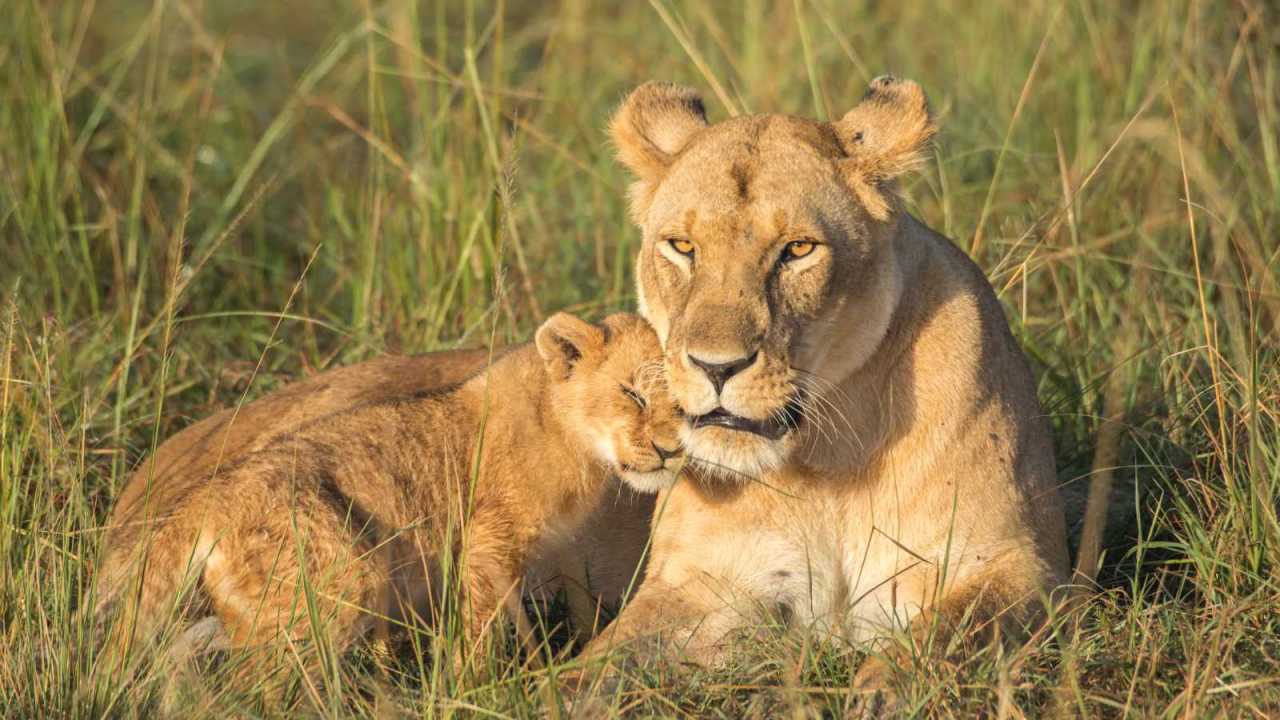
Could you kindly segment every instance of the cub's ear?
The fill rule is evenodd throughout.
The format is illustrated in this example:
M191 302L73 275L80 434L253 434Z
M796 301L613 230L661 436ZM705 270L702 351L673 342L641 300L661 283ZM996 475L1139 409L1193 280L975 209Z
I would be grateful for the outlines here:
M872 215L879 220L887 220L889 216L893 180L921 165L926 158L930 143L938 128L933 122L924 92L916 82L882 76L872 81L862 101L832 125L848 158L841 161L841 172Z
M567 378L578 363L584 358L593 357L602 352L605 341L604 333L600 328L567 313L559 312L547 319L535 334L535 345L551 376L558 380Z
M692 136L707 125L703 101L694 89L665 82L651 82L640 86L629 94L611 120L609 129L620 160L638 179L632 188L632 215L639 221L646 212L654 190L676 155L685 147Z

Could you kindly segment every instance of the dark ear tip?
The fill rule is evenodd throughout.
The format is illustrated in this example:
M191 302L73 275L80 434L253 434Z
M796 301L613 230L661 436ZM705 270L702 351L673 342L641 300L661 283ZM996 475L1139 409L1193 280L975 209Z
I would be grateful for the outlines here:
M927 106L927 98L923 89L917 82L890 75L883 75L871 80L862 100L870 100L884 104L900 104L908 106L923 105Z
M706 121L705 105L698 91L693 88L669 81L649 81L633 89L628 95L623 105L630 106L661 108L682 108Z
M898 81L893 75L882 75L871 80L862 98L864 100L871 98L887 90Z
M574 345L569 341L563 338L556 338L556 341L565 360L571 366L581 359L581 353L578 347Z
M539 354L546 360L555 364L562 363L569 368L586 354L593 352L604 343L603 334L600 328L570 313L557 312L545 321L535 333L534 343Z

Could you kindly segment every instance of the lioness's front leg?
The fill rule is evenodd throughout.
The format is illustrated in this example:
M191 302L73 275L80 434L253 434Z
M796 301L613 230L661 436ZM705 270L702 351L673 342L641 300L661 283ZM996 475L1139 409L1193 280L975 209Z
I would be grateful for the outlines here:
M624 664L664 659L672 659L703 666L711 666L720 662L728 637L735 631L756 626L762 615L750 610L751 603L735 603L726 594L730 589L699 583L674 585L659 578L653 578L645 582L615 620L584 648L579 658L591 662L608 657ZM611 663L600 670L607 676L615 670Z
M616 688L621 679L619 666L668 658L708 664L715 660L719 639L736 625L731 612L723 603L656 578L649 578L639 589L614 620L585 646L578 659L586 662L586 666L561 676L562 686L568 694L573 717L597 717L611 714L609 704L616 695Z
M581 658L587 660L598 659L620 649L630 654L653 655L667 635L681 635L683 639L691 639L697 634L690 631L689 626L696 625L699 615L710 613L713 609L681 593L675 588L656 578L642 586L613 622L583 648Z
M968 656L978 649L996 642L1020 642L1044 615L1047 598L1024 584L1010 584L1007 579L1018 575L992 572L950 591L934 605L923 610L910 622L905 639L885 638L885 644L866 658L855 673L852 686L861 696L858 704L877 715L894 715L899 708L899 697L895 681L901 674L912 670L919 659Z

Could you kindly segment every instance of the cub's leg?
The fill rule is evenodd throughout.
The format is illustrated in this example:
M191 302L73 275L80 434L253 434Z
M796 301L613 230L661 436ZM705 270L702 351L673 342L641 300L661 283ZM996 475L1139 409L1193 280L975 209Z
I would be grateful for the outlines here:
M523 605L524 585L523 580L517 579L511 592L507 594L505 604L505 612L515 626L519 643L525 654L525 664L532 669L541 669L543 665L539 652L540 648L533 625L528 616Z
M503 620L505 615L515 623L522 644L532 645L531 628L520 603L521 589L520 578L523 566L517 550L513 547L507 529L496 523L491 524L478 517L470 528L468 544L461 559L462 571L461 603L462 637L463 644L454 662L459 670L482 653L495 629L503 627Z
M201 536L211 544L202 579L209 602L224 627L232 647L252 650L264 660L287 644L290 656L302 656L304 671L314 671L320 647L341 654L383 614L389 576L382 557L377 551L378 533L373 521L336 493L325 493L323 489L273 488L261 485L244 489L232 510L221 513L220 522L207 524Z
M532 626L521 602L522 580L525 573L525 553L521 551L521 538L513 537L511 526L502 512L477 512L466 525L466 544L456 551L461 572L461 612L462 630L461 645L454 656L454 669L460 670L483 652L495 628L502 628L504 616L516 626L516 632L532 663L538 662Z
M575 642L582 642L596 636L601 629L604 600L592 592L591 581L586 559L581 557L576 557L567 560L561 564L564 592Z
M97 603L93 610L95 618L95 632L101 632L104 652L122 662L132 649L148 647L157 640L168 619L180 618L202 610L204 599L199 592L199 581L209 549L200 542L197 529L181 513L145 531L133 545L111 548L104 559L102 571L97 581Z

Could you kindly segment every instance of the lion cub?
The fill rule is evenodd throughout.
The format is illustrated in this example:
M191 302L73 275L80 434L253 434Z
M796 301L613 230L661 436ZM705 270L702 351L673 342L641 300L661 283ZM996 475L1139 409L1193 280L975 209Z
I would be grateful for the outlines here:
M109 547L100 581L100 611L117 602L135 615L118 624L149 637L189 586L186 617L216 616L230 646L254 646L279 637L309 639L315 617L334 648L343 649L382 618L393 624L417 618L439 623L449 586L461 589L459 609L466 639L474 643L504 607L518 607L518 579L545 543L572 532L601 498L608 479L616 475L638 490L652 493L675 482L685 421L666 387L658 337L646 322L635 315L614 314L597 326L560 312L538 328L534 343L513 350L452 391L360 406L313 421L224 470L160 512L146 547Z

